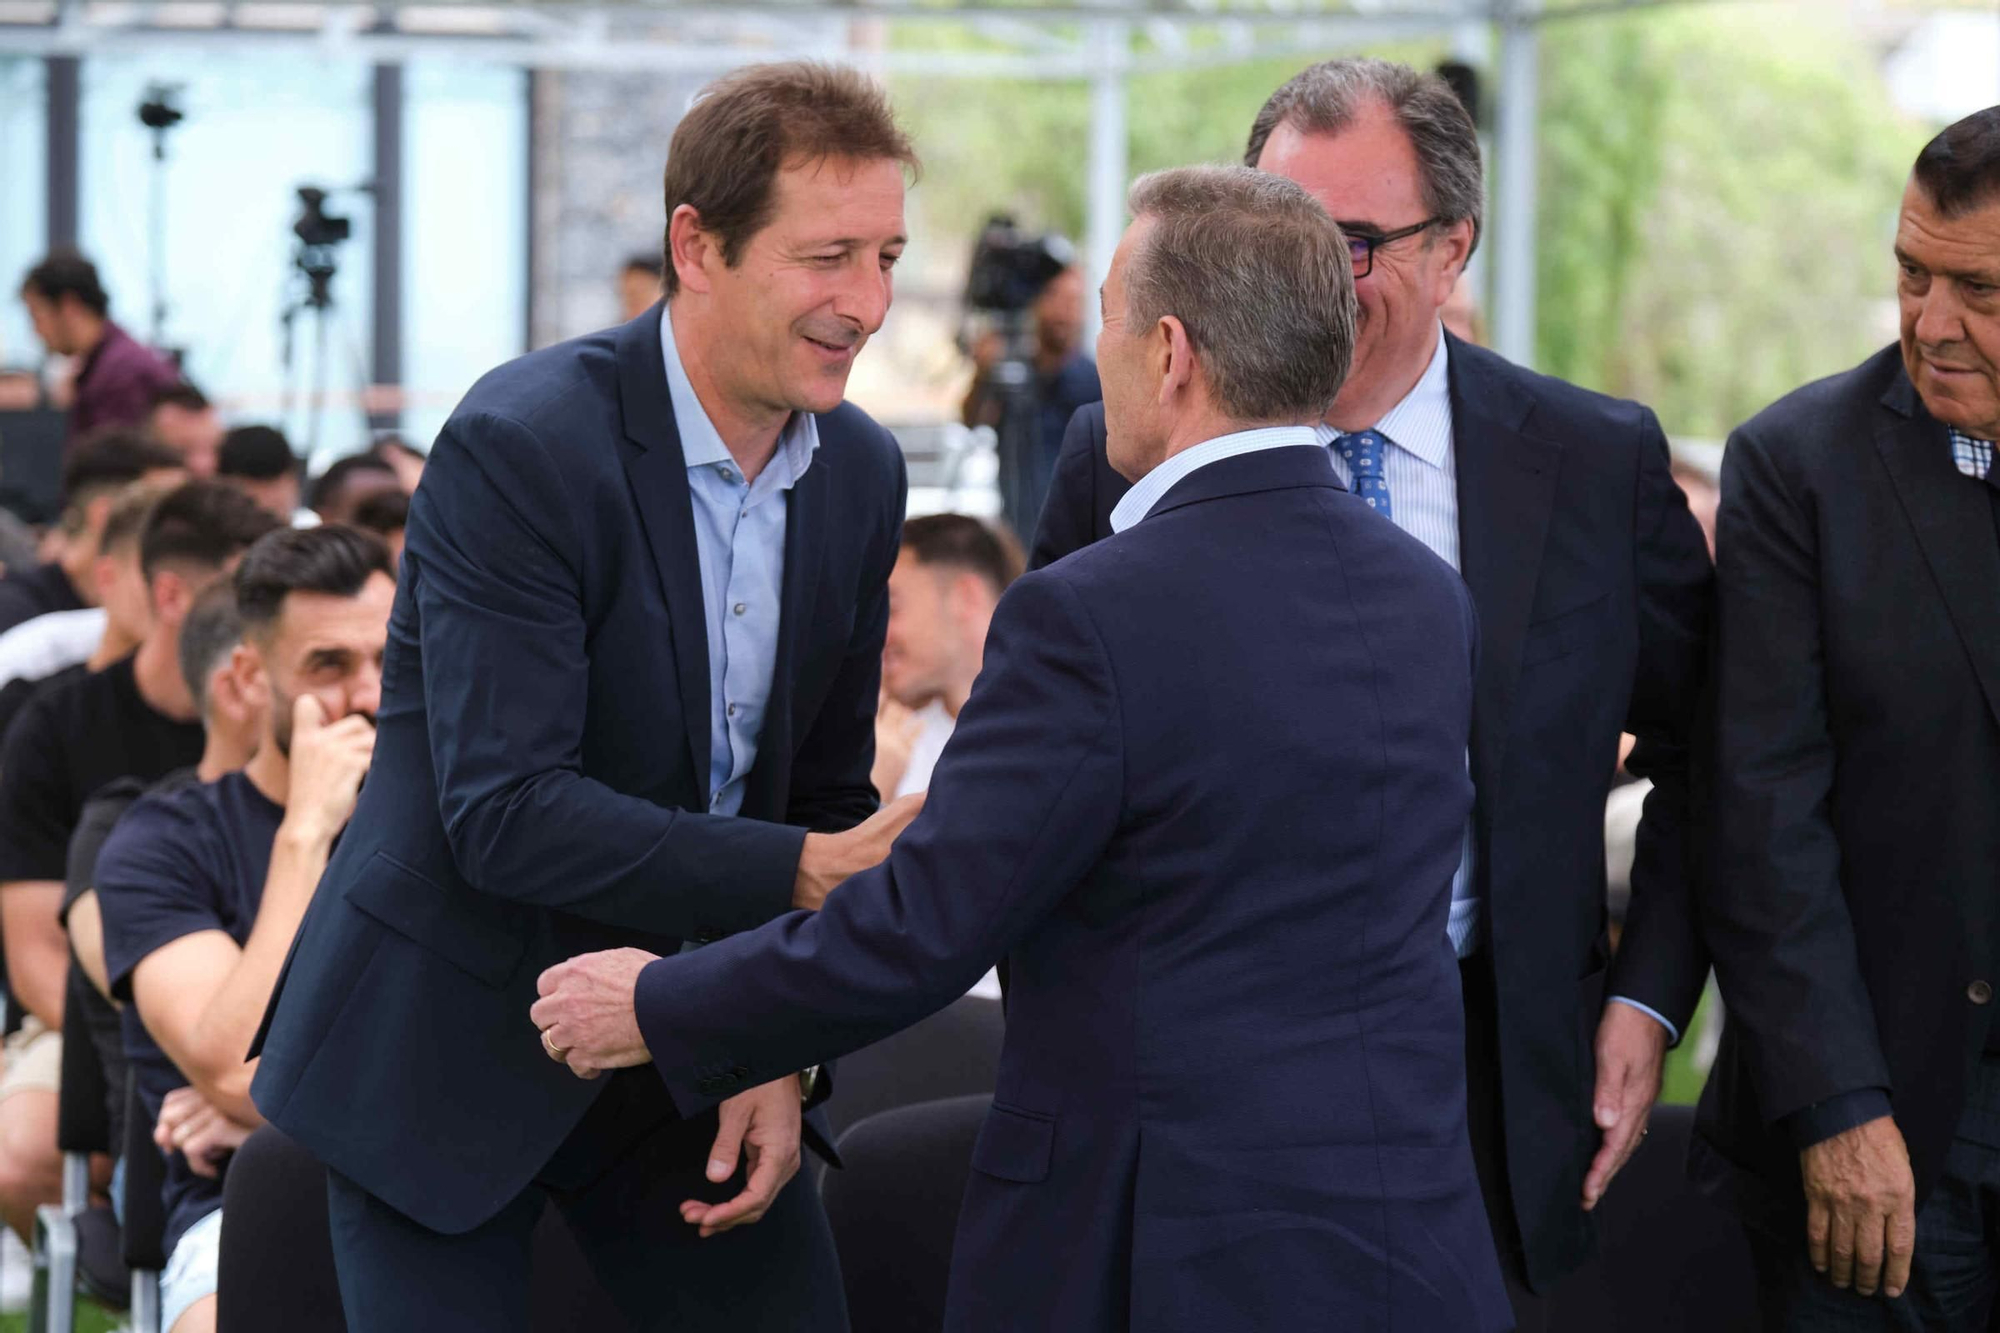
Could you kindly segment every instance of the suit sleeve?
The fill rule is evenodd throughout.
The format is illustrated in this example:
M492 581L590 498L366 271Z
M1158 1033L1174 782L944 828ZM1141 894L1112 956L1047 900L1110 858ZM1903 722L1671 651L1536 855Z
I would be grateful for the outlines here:
M1635 499L1635 550L1639 643L1626 728L1636 739L1628 770L1652 782L1636 838L1631 901L1609 991L1655 1011L1678 1033L1685 1033L1705 984L1710 964L1699 926L1696 882L1703 865L1698 842L1696 759L1706 708L1715 579L1705 539L1671 474L1669 446L1651 413L1646 413L1647 440L1640 456Z
M419 614L424 696L441 819L460 872L480 891L629 928L685 938L745 929L789 910L804 829L680 811L614 790L583 775L581 753L589 680L582 584L585 550L569 489L544 445L517 422L475 415L455 422L440 436L412 508L404 568Z
M636 1014L657 1068L684 1116L728 1095L875 1042L954 1001L1040 921L1099 859L1117 827L1123 794L1123 746L1111 672L1096 633L1074 592L1054 576L1029 574L1008 591L994 618L984 669L935 774L925 809L883 864L838 886L819 913L796 912L756 930L647 966L636 987Z
M1101 404L1092 403L1077 410L1070 419L1054 468L1050 485L1031 546L1028 568L1040 569L1094 542L1097 458L1105 443Z
M877 810L878 800L871 779L880 688L881 662L888 618L888 579L898 557L902 517L907 503L907 475L900 448L884 432L885 457L892 461L895 479L893 508L884 505L879 530L864 566L850 643L836 678L792 762L788 823L815 831L836 832L855 826Z
M1758 1104L1773 1123L1844 1094L1891 1085L1840 879L1840 855L1828 808L1837 765L1825 694L1816 524L1767 442L1747 428L1733 436L1725 454L1718 528L1719 631L1718 636L1714 868L1703 884L1702 912L1724 999L1747 1044Z

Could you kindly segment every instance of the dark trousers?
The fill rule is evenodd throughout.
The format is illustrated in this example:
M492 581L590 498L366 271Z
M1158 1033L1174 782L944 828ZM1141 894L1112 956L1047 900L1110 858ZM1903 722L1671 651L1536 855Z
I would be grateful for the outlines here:
M597 1276L636 1332L704 1333L712 1329L847 1333L842 1281L828 1225L807 1171L793 1177L762 1221L704 1240L679 1217L679 1205L690 1197L720 1203L743 1189L744 1171L722 1186L709 1183L703 1173L717 1124L714 1112L681 1121L651 1068L619 1071L531 1186L485 1223L462 1235L442 1235L412 1221L337 1173L329 1172L330 1221L341 1293L350 1328L367 1333L436 1333L440 1330L528 1333L530 1236L547 1201L560 1208Z
M1796 1235L1783 1236L1748 1227L1766 1329L1779 1333L2000 1333L1995 1297L2000 1294L2000 1057L1988 1054L1974 1074L1957 1134L1948 1152L1944 1174L1918 1212L1916 1246L1909 1288L1901 1298L1867 1297L1836 1288L1810 1265L1802 1225Z
M1513 1307L1518 1333L1542 1333L1552 1327L1551 1301L1528 1288L1524 1252L1507 1182L1504 1126L1501 1109L1497 1020L1492 1001L1494 986L1490 960L1483 950L1460 962L1465 1009L1468 1121L1475 1164L1509 1299Z

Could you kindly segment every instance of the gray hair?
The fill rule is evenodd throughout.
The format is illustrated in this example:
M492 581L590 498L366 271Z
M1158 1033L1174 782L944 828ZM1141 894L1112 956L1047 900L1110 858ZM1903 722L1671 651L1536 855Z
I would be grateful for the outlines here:
M196 599L184 618L178 644L178 662L185 682L196 705L198 715L206 718L209 704L207 689L210 677L243 638L243 625L232 580L224 578L211 585Z
M1447 227L1467 218L1473 223L1473 250L1483 227L1483 169L1476 129L1462 102L1441 77L1400 64L1369 57L1326 61L1303 70L1272 94L1254 120L1243 161L1255 167L1271 134L1279 125L1289 123L1304 134L1336 134L1349 126L1362 108L1375 104L1387 109L1408 135L1418 162L1421 192L1427 212Z
M1169 314L1178 319L1199 358L1210 393L1222 411L1240 422L1316 421L1329 410L1348 373L1355 339L1356 312L1350 252L1345 238L1317 201L1288 179L1239 167L1207 166L1157 172L1143 177L1133 185L1128 205L1134 217L1153 222L1145 241L1129 256L1125 279L1125 317L1136 334Z

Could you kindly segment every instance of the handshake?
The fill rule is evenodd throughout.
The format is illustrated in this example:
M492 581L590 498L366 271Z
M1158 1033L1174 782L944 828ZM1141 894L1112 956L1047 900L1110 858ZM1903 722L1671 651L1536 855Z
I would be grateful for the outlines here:
M581 1078L595 1078L606 1070L646 1064L651 1058L637 1021L634 996L639 975L657 956L633 947L581 955L547 969L538 980L538 999L529 1011L546 1053ZM855 828L836 834L807 833L801 852L792 899L794 908L816 911L840 882L885 860L896 838L923 808L924 795L920 793L895 801Z

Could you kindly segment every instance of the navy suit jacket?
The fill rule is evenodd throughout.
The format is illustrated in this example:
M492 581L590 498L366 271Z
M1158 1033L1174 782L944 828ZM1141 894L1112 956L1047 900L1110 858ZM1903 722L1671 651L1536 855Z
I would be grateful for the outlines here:
M825 906L647 968L637 988L638 1017L660 1072L683 1109L884 1037L951 1002L1004 954L1013 970L995 1106L978 1137L954 1255L947 1325L952 1330L1197 1330L1271 1328L1473 1331L1511 1327L1467 1140L1459 977L1445 932L1450 884L1472 795L1465 764L1475 633L1470 603L1449 567L1342 491L1322 449L1282 448L1214 463L1187 476L1131 531L1015 583L996 610L983 671L933 778L926 807L883 865L837 887Z
M748 928L788 911L804 831L849 828L876 808L869 777L889 574L896 558L906 490L901 454L891 436L851 405L819 417L820 451L789 497L782 615L770 709L740 817L705 815L711 722L704 615L689 488L668 392L656 309L629 324L531 354L491 373L473 388L440 435L413 505L386 655L376 754L355 814L319 887L274 1000L253 1091L263 1113L327 1164L419 1222L449 1234L479 1225L515 1196L554 1153L600 1089L547 1058L526 1018L541 970L578 953L631 944L661 953Z
M1595 1235L1580 1205L1583 1177L1601 1138L1592 1118L1595 1031L1607 992L1637 999L1686 1032L1708 974L1691 879L1691 757L1706 684L1713 574L1703 536L1671 475L1667 442L1651 411L1527 371L1484 349L1450 338L1449 387L1454 429L1462 573L1479 615L1482 641L1471 742L1477 893L1482 898L1496 994L1471 1000L1496 1010L1508 1194L1532 1287L1541 1290L1588 1258ZM1102 406L1092 406L1074 418L1033 546L1031 565L1042 565L1107 536L1109 512L1127 488L1105 461ZM1651 781L1632 874L1633 892L1617 957L1611 960L1606 927L1604 805L1622 730L1638 737L1627 770Z

